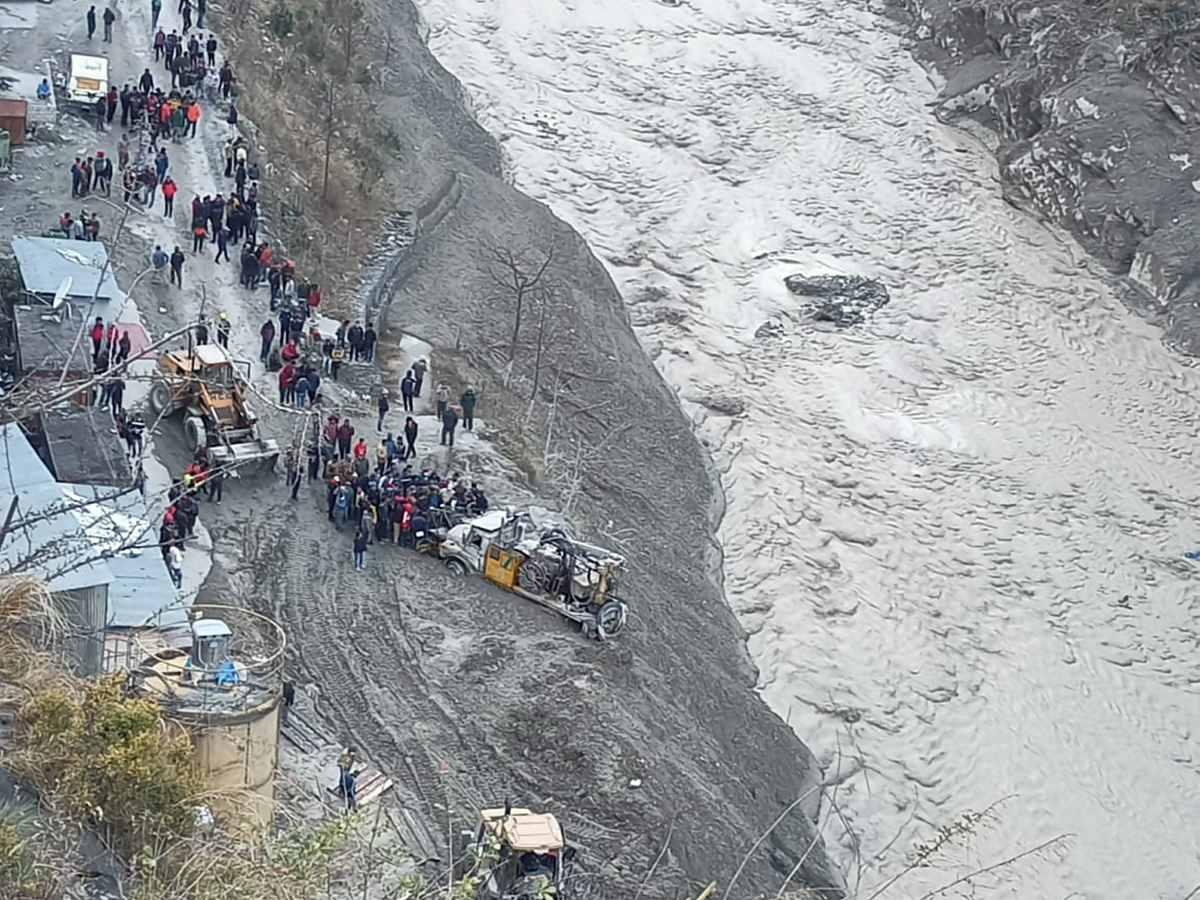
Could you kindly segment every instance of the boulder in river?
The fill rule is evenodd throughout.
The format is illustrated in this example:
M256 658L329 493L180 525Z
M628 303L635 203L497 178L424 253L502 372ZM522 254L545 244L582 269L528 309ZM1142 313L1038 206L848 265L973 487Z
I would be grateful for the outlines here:
M819 321L830 321L841 328L862 323L871 314L889 302L890 298L886 287L876 280L860 276L816 276L790 275L783 280L791 293L815 299L814 317Z
M786 332L785 326L781 322L773 320L768 320L758 327L754 335L755 339L760 340L785 337Z

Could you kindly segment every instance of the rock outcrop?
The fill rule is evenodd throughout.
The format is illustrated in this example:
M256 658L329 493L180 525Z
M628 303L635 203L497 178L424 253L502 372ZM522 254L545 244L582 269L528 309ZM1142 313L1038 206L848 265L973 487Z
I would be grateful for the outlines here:
M938 112L946 121L966 114L992 127L1000 137L998 157L1007 200L1070 230L1086 248L1139 289L1129 294L1144 310L1161 317L1171 342L1187 352L1200 352L1200 232L1200 154L1193 145L1200 116L1200 14L1180 3L1151 0L1105 3L1082 0L906 0L918 41L917 52L947 75Z
M829 321L840 327L846 327L862 323L871 314L888 303L890 298L886 287L876 280L858 276L814 276L792 275L784 279L786 287L794 294L814 300L813 317L818 321Z

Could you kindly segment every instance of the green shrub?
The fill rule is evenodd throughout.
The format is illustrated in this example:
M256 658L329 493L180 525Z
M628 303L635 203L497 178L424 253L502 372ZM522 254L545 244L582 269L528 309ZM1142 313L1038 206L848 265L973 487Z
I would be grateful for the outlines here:
M129 854L148 844L186 836L193 831L200 787L192 766L192 747L186 736L169 737L158 706L151 700L125 696L121 675L87 683L82 700L74 700L59 692L38 694L29 719L25 763L19 767L40 791L54 795L65 812L78 819L104 824L120 851Z

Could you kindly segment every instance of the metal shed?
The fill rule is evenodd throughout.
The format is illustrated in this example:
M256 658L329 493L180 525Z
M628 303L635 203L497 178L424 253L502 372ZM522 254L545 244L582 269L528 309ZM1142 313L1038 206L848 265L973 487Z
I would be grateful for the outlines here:
M11 147L19 147L24 145L28 115L28 104L25 100L9 99L0 98L0 130L9 132Z
M12 239L12 247L26 291L46 297L52 297L68 277L72 283L66 297L91 300L95 293L98 300L108 301L118 296L119 291L111 269L104 271L109 256L102 241L76 241L53 238L17 236ZM100 286L96 295L98 282Z
M40 372L57 376L69 358L70 362L67 368L68 376L90 376L93 370L91 355L91 343L87 336L80 337L80 330L88 326L78 318L67 318L46 306L18 306L13 309L17 348L17 365L22 375Z
M45 437L49 468L59 483L116 485L125 486L132 483L132 473L126 445L113 431L113 420L108 408L71 406L48 410L40 416L40 423Z
M135 489L123 494L111 485L58 484L15 422L0 426L0 497L18 498L17 521L31 520L8 535L0 549L0 568L28 573L45 579L55 600L70 625L66 649L70 662L84 675L101 672L106 630L138 627L164 608L178 608L178 597L157 545L157 534L144 501Z

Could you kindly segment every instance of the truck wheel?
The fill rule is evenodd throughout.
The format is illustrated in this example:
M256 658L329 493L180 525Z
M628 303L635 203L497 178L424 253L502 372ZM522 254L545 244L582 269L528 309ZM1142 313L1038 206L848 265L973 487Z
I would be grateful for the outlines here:
M171 391L166 383L159 381L153 385L149 394L149 405L152 412L158 414L168 407L171 401Z
M524 561L518 573L518 583L520 587L532 593L543 594L548 594L551 587L550 583L553 576L553 566L549 561L535 556Z
M457 576L463 576L467 575L467 566L460 560L456 558L449 558L444 561L444 564L451 573Z
M601 640L614 636L622 630L627 617L627 608L622 601L609 601L599 608L596 614L595 629L596 637Z
M188 444L193 451L204 449L207 445L207 439L205 427L203 421L199 418L195 416L189 416L184 423L185 434Z

